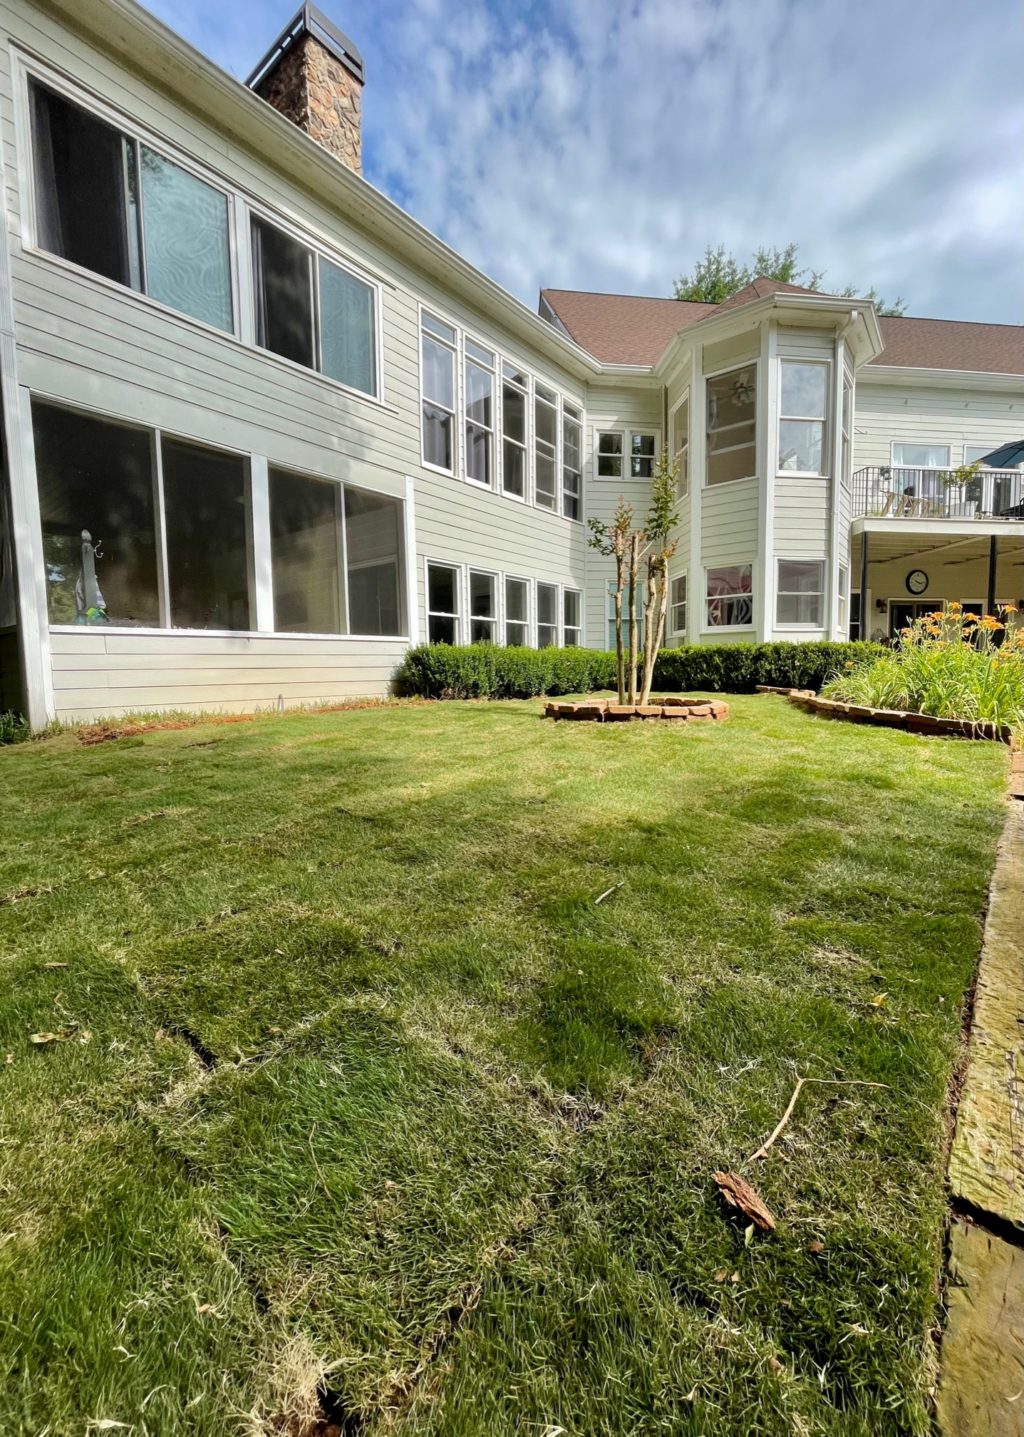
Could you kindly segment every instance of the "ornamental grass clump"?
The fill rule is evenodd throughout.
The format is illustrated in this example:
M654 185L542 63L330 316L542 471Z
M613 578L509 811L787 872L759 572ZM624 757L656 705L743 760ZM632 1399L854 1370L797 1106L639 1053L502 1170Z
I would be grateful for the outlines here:
M1011 605L1000 609L999 616L967 614L955 601L940 611L924 615L902 631L892 650L866 663L854 664L830 680L822 690L823 697L876 708L906 711L980 723L991 722L1024 733L1024 628L1012 622L1016 611Z

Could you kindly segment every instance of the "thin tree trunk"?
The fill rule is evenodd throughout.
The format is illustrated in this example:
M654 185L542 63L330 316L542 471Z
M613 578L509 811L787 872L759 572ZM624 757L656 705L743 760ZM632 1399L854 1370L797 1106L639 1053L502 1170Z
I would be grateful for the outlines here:
M616 586L614 598L616 644L616 666L618 701L620 705L625 704L625 681L623 631L623 586L625 555L621 545L616 552Z
M628 608L629 616L628 692L628 702L634 705L637 701L637 641L638 637L636 607L636 575L639 554L640 536L635 533L630 536L629 565L628 573L629 583Z
M653 672L653 658L655 651L655 637L657 582L656 558L652 555L648 560L648 571L646 589L647 600L644 617L644 634L643 671L640 703L645 706L649 701Z

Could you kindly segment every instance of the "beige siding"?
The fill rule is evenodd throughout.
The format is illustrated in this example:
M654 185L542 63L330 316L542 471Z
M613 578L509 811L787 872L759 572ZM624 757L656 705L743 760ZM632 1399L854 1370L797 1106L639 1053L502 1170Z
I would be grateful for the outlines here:
M829 481L824 479L780 477L776 480L774 492L774 554L786 557L824 557L828 538L829 502Z
M734 364L738 365L757 360L760 353L760 333L757 328L748 332L711 344L706 344L703 349L703 370L706 375L722 370Z
M1015 392L877 383L868 367L858 374L854 430L854 469L891 463L891 441L950 444L952 465L963 463L965 442L993 446L1020 438L1024 419L1024 378Z
M310 639L247 635L227 636L190 632L150 634L54 630L51 635L57 716L66 720L170 709L248 711L356 697L385 695L406 646L397 640Z
M758 554L758 479L752 478L704 488L702 492L701 545L701 562L704 567L742 562L753 561Z

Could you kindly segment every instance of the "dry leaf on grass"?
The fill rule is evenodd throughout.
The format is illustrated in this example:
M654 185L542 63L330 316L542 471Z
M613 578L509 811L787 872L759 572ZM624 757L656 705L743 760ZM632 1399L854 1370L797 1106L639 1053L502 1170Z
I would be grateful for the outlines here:
M824 1243L819 1240L813 1240L808 1244L807 1249L808 1252L815 1255L821 1254L824 1250Z
M86 1044L91 1041L92 1033L88 1030L79 1030L76 1025L72 1025L55 1032L45 1031L29 1035L29 1040L33 1045L44 1046L75 1040L82 1044Z
M69 966L67 962L61 962L53 961L51 962L47 962L42 965L44 971L51 971L65 969Z
M735 1173L723 1171L715 1171L712 1176L726 1204L740 1212L762 1231L773 1231L776 1226L775 1219L758 1194L742 1177Z

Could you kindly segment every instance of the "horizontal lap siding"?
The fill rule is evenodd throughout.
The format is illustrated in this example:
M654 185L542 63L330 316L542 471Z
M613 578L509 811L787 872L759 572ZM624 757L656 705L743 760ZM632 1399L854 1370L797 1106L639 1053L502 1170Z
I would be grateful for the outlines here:
M254 709L387 694L406 645L402 642L349 639L313 640L255 636L214 636L197 633L121 634L89 632L52 634L55 701L59 718L66 720L172 709L250 711Z
M756 558L758 550L758 479L752 478L718 486L707 487L702 491L701 560L703 567L752 561Z
M816 557L825 555L828 536L829 508L828 495L829 481L813 479L795 479L779 477L775 485L774 512L774 551L776 555L798 557Z
M1024 377L1017 393L944 388L922 388L872 382L869 368L858 376L854 431L854 469L891 463L891 441L950 444L952 465L959 465L964 459L964 443L996 446L1021 437L1024 408Z

